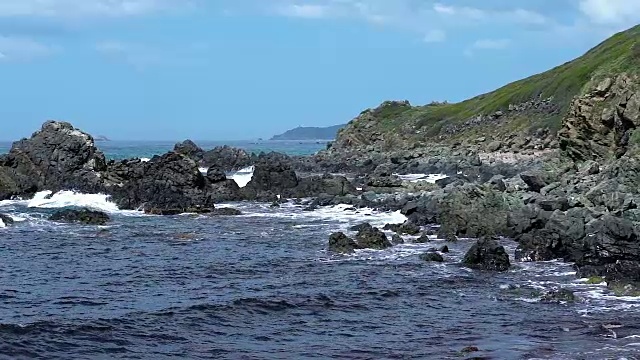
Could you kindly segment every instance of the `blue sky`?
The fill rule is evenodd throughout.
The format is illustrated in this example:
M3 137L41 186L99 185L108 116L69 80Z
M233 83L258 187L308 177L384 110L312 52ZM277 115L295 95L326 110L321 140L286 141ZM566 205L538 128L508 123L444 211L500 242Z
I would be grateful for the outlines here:
M416 105L436 100L458 101L494 89L509 82L545 70L577 56L615 32L640 22L640 0L202 0L1 0L0 5L0 99L0 140L14 140L31 134L47 119L65 120L86 131L115 139L210 140L250 139L269 136L297 126L326 126L347 122L364 109L390 99L407 99Z

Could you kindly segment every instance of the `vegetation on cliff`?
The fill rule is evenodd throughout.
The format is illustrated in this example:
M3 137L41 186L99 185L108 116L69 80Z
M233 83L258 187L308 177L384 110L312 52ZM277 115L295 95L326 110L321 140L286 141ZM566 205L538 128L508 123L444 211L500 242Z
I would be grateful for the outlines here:
M634 74L640 72L640 25L613 36L578 58L548 71L514 82L494 91L457 103L433 103L422 106L412 106L407 102L385 102L378 108L365 110L342 130L335 146L346 148L390 142L395 147L400 141L415 146L424 141L462 141L479 137L507 136L511 134L532 134L539 129L549 129L552 134L559 130L574 98L583 94L596 83L607 77L622 73Z

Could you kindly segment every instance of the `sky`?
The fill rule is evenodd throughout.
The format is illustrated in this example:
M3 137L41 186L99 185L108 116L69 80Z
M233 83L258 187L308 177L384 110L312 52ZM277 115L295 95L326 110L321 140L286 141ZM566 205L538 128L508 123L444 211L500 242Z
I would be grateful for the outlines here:
M0 140L16 140L30 135L49 119L68 121L84 131L118 140L231 140L265 138L298 126L328 126L348 122L366 108L373 108L385 100L408 100L415 105L436 101L460 101L571 60L614 33L640 23L640 0L210 0L0 0Z

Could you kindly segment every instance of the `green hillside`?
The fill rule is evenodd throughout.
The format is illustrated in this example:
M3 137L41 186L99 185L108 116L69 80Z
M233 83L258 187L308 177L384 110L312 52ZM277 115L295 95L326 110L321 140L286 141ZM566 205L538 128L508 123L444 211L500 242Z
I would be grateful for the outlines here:
M371 116L375 117L375 127L369 126L367 131L375 131L392 137L396 134L405 139L412 138L423 139L445 134L448 139L457 139L479 134L492 136L492 132L501 133L531 131L541 128L548 128L556 132L560 127L562 118L568 108L573 97L582 93L584 88L592 83L609 75L623 72L634 73L640 72L640 25L613 36L578 58L548 71L512 83L492 92L475 97L459 103L438 103L422 106L409 106L379 107ZM455 132L446 132L447 128L463 123L476 116L493 114L497 111L506 111L510 106L546 98L552 98L551 102L556 111L552 112L534 111L513 112L500 122L499 130L494 126L484 129L480 126ZM354 135L354 130L361 132L357 119L341 132L341 136Z

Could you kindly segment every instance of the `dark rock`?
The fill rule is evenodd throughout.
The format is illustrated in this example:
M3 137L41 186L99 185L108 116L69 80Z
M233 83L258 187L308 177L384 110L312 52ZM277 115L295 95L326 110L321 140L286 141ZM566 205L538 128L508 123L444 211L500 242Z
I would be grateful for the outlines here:
M403 224L397 229L397 232L401 234L414 235L415 235L419 234L421 230L420 227L408 221Z
M0 213L0 220L5 226L9 226L13 224L14 222L13 218L10 217L10 216Z
M504 248L495 241L490 239L481 239L474 244L465 255L463 261L462 261L465 266L476 269L495 271L506 271L509 269L510 265L509 257Z
M238 216L243 214L240 210L232 208L214 208L216 209L212 209L209 215L214 216Z
M502 192L506 191L506 185L504 181L504 176L500 175L494 175L489 181L489 182L495 190Z
M361 224L355 225L350 227L349 230L352 231L357 231L357 232L365 230L369 230L373 228L369 223L363 223ZM390 225L389 223L388 225Z
M89 225L105 225L110 219L108 215L103 212L90 210L86 208L77 210L73 209L67 209L58 211L52 214L49 218L50 221L70 223L79 223Z
M329 250L333 252L340 253L352 253L361 247L351 239L343 233L339 232L331 235L329 239Z
M326 174L321 176L312 176L299 179L299 182L295 188L283 192L283 195L290 197L295 197L299 198L306 197L313 197L322 194L333 196L345 196L350 194L354 195L358 193L355 187L346 177L337 175Z
M116 183L112 184L109 189L118 205L123 208L134 209L141 209L147 212L157 214L179 212L201 212L213 209L216 199L221 200L215 190L220 190L235 185L224 182L212 186L199 170L198 165L186 156L173 152L160 156L155 156L149 162L128 164L129 170L120 170L130 179L123 179L120 184ZM228 200L238 200L239 196L236 185L235 194L230 195ZM116 173L110 169L114 178L121 176ZM230 192L234 192L232 187Z
M191 140L186 140L181 143L176 144L173 151L180 154L184 155L192 159L197 162L201 161L204 155L204 150L197 145Z
M556 210L565 211L569 209L569 202L567 198L563 197L556 197L558 198L545 199L538 202L539 207L546 211L554 211Z
M418 257L422 260L428 262L444 262L444 258L439 253L435 252L428 252L423 254L422 254Z
M464 348L461 351L462 354L466 354L474 352L478 352L480 351L478 347L472 346L468 346Z
M274 152L267 154L261 154L256 164L251 181L247 184L246 188L258 191L265 191L279 193L286 189L294 189L298 184L298 178L291 166L291 162L288 156Z
M227 172L238 170L251 166L253 162L252 157L244 150L224 145L226 146L217 147L209 151L206 151L202 156L201 165L208 167L212 167Z
M212 167L207 170L206 178L213 184L219 183L227 180L227 178L225 172L219 169L215 168Z
M640 242L633 222L625 219L609 215L605 215L597 219L591 220L585 227L586 235L580 243L575 246L574 253L575 260L579 275L588 277L593 276L602 276L611 282L622 281L640 282Z
M559 289L552 290L542 295L541 301L546 302L573 302L577 301L577 298L573 292L573 291L566 289L563 288Z
M404 240L400 235L396 234L395 234L392 236L391 243L394 245L404 244Z
M441 247L438 251L444 253L448 253L449 251L449 250L448 246L445 245Z
M369 227L360 230L356 236L356 240L359 246L362 248L381 250L388 248L392 246L385 234L377 228Z
M525 182L528 187L530 191L536 192L540 192L541 189L547 185L548 185L548 181L544 177L542 174L536 173L523 173L519 175L524 182Z
M421 236L414 240L414 243L427 243L431 241L428 235L424 234L421 235Z
M96 193L104 191L100 172L106 169L105 155L97 149L93 138L89 135L74 128L70 123L62 122L48 121L28 139L24 139L14 143L10 151L2 160L2 165L8 168L0 172L0 179L16 187L15 192L22 193L49 190L56 192L60 190L69 189L90 193ZM1 193L4 187L12 187L2 184L0 188Z

